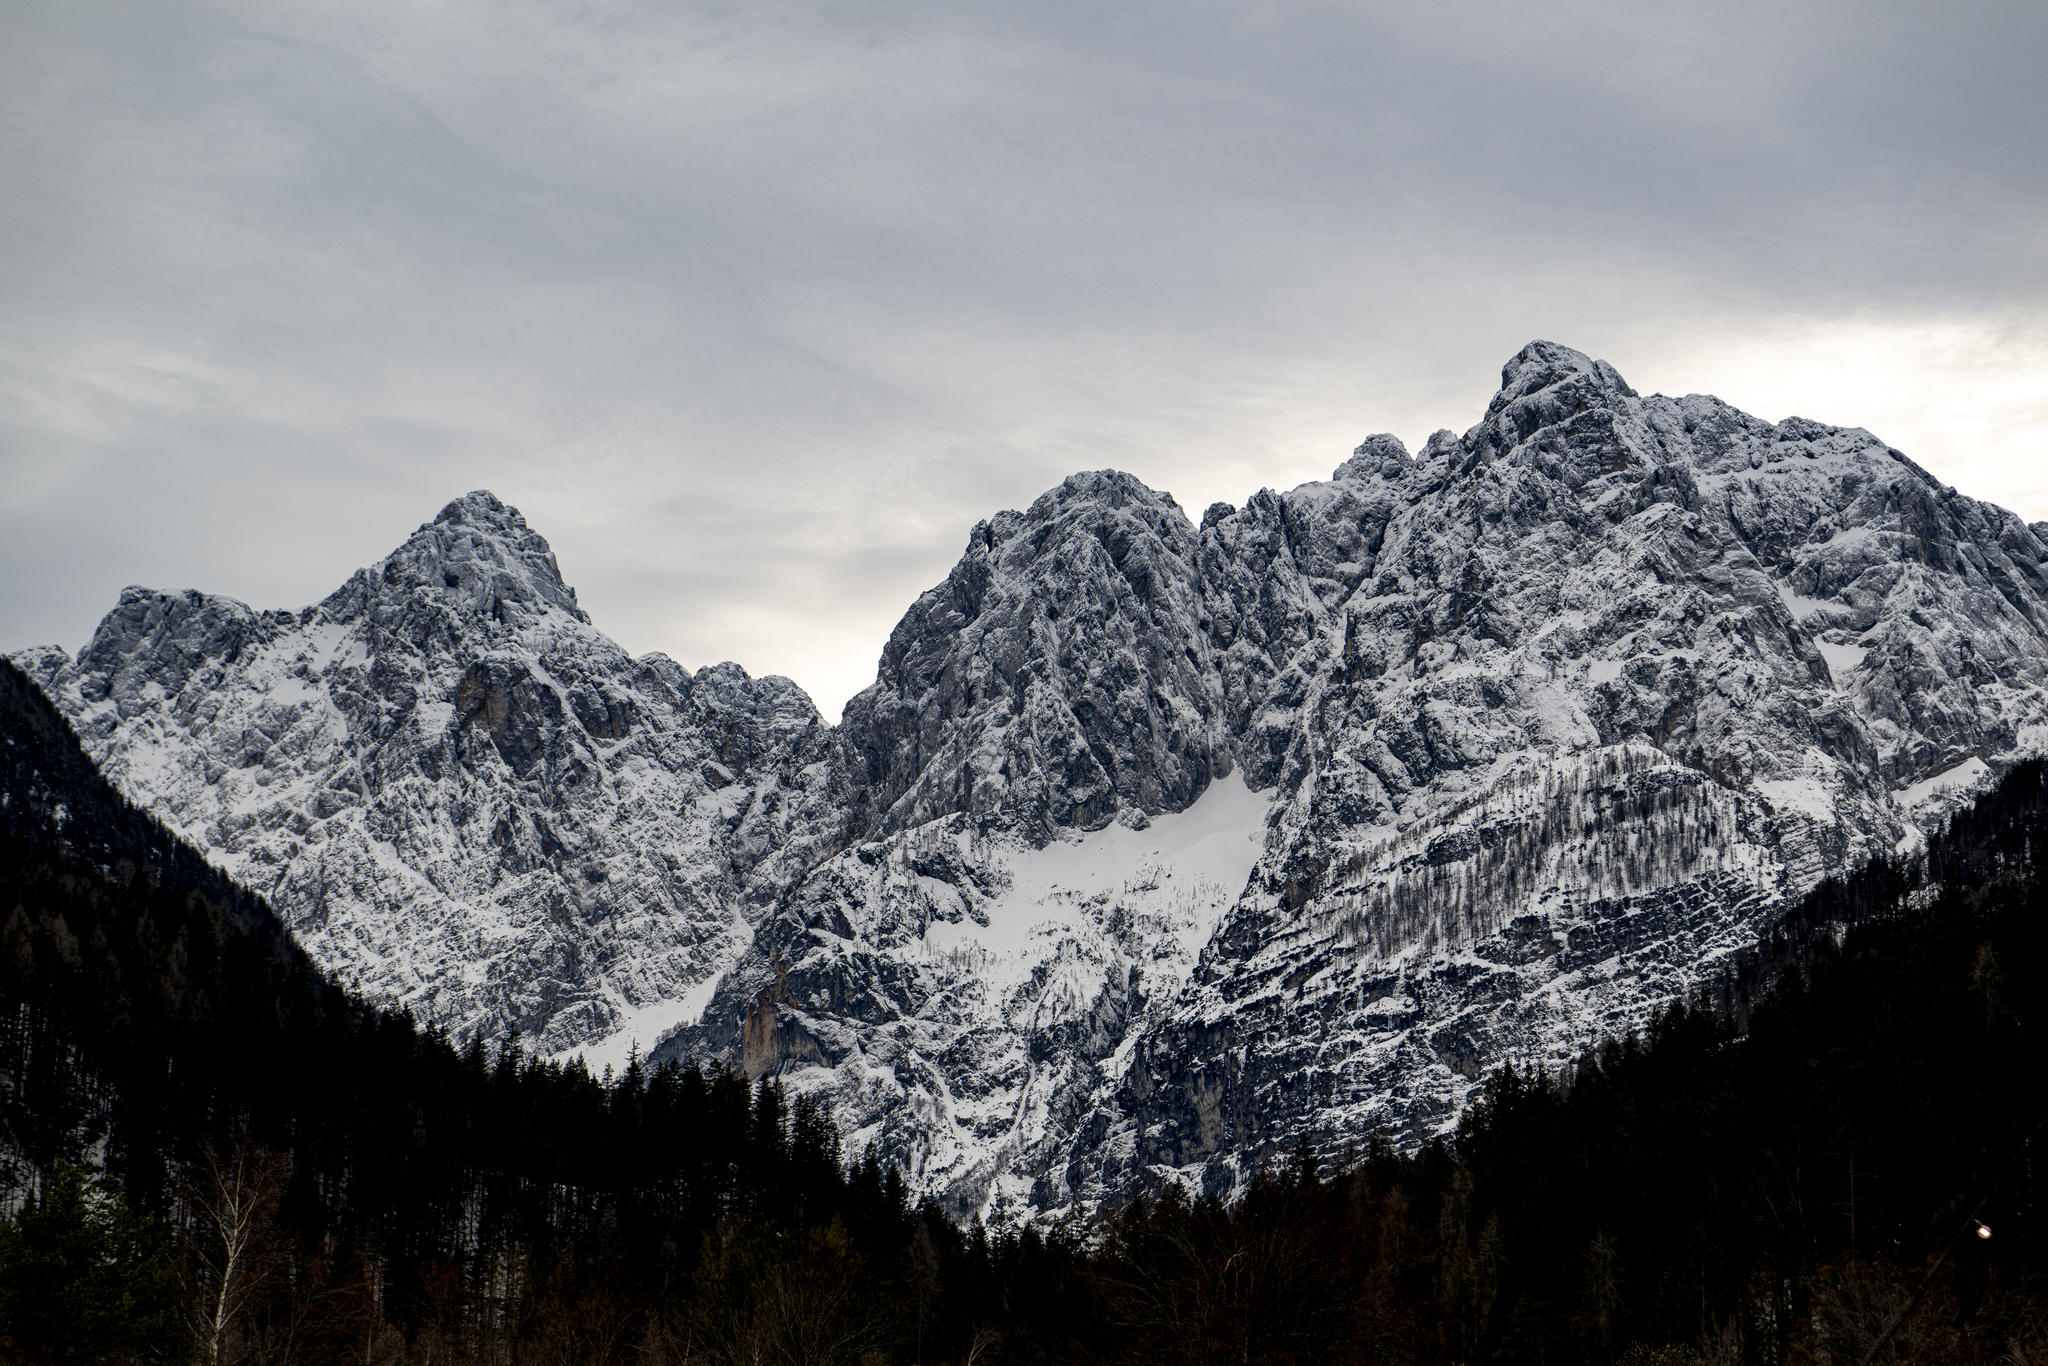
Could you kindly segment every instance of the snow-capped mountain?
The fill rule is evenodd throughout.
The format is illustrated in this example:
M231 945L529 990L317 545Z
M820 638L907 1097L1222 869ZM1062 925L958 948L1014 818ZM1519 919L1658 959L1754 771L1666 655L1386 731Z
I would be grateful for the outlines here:
M1750 418L1709 397L1638 397L1606 363L1542 342L1513 357L1483 421L1412 456L1391 436L1370 437L1329 480L1187 518L1170 497L1114 471L1076 475L1029 507L977 525L949 578L911 606L836 731L788 681L627 657L579 612L542 540L488 494L471 494L316 608L264 615L223 599L129 591L76 662L48 650L18 657L64 707L109 775L275 902L321 962L466 1034L526 1030L551 1051L720 1055L830 1097L857 1142L874 1141L959 1211L1049 1211L1164 1178L1228 1188L1304 1133L1329 1150L1383 1125L1409 1139L1443 1127L1484 1072L1505 1060L1559 1062L1713 977L1791 895L1872 855L1909 849L1959 798L2048 741L2048 528L1961 496L1864 431Z
M1387 438L1367 443L1331 483L1287 494L1285 524L1345 499L1373 507L1366 549L1266 697L1252 735L1286 736L1278 820L1249 887L1219 927L1167 1025L1148 1033L1096 1112L1109 1135L1068 1165L1070 1190L1100 1196L1152 1166L1201 1173L1212 1185L1304 1132L1330 1149L1382 1123L1411 1136L1443 1125L1474 1081L1506 1057L1560 1062L1711 976L1787 897L1870 855L1906 850L1988 774L2048 747L2048 529L1955 493L1869 434L1793 419L1772 426L1703 396L1639 398L1610 367L1540 343L1513 358L1484 420L1461 438L1440 431L1413 463Z
M57 701L109 778L271 902L319 963L374 997L405 1004L459 1036L524 1034L532 1048L553 1052L628 1029L649 1040L689 1012L750 937L749 919L839 831L834 738L807 697L785 678L752 679L731 664L689 673L658 654L634 660L588 622L543 539L488 492L451 503L399 548L302 612L258 612L226 597L128 588L75 662L50 649L15 656Z

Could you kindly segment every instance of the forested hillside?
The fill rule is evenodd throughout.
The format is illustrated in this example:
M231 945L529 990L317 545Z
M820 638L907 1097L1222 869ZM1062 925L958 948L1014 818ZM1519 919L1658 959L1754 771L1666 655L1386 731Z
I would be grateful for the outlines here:
M940 1315L932 1269L906 1271L913 1251L966 1246L942 1220L919 1242L900 1176L869 1157L841 1169L841 1140L828 1115L724 1071L676 1065L603 1078L525 1057L518 1047L459 1050L405 1016L367 1006L311 967L267 910L112 792L32 682L0 662L0 728L7 778L0 810L0 1088L9 1190L25 1207L3 1247L8 1349L24 1360L211 1358L218 1316L221 1359L300 1361L610 1359L616 1351L658 1349L672 1329L680 1355L746 1357L756 1341L809 1332L822 1314L846 1358L930 1331L969 1339L979 1324ZM980 1267L1029 1282L1049 1253L1037 1236L980 1246ZM252 1211L236 1273L223 1277L222 1209ZM218 1315L223 1289L237 1313Z
M1368 1134L1349 1152L1300 1151L1229 1209L1155 1184L1088 1229L966 1230L907 1200L900 1174L845 1146L828 1113L721 1070L674 1064L608 1078L448 1040L360 1001L313 969L268 911L107 787L33 683L0 665L0 1119L15 1213L0 1235L0 1304L7 1357L24 1361L521 1362L1690 1362L2037 1360L2044 1342L2030 1147L2048 1105L2041 1061L2045 897L2035 862L2048 828L2042 767L2023 765L1911 865L1879 864L1812 894L1700 1001L1662 1013L1646 1037L1616 1040L1562 1074L1499 1072L1450 1140L1405 1153Z

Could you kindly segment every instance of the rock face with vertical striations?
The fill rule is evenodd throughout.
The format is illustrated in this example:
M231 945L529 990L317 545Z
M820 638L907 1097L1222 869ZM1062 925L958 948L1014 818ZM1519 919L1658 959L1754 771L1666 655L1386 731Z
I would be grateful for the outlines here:
M627 657L584 618L541 539L488 494L472 494L316 608L264 615L223 599L129 591L76 662L50 650L18 657L63 706L108 774L276 903L321 962L467 1035L528 1031L547 1048L714 1055L830 1098L856 1143L874 1142L960 1213L1047 1213L1169 1179L1227 1192L1303 1135L1332 1150L1381 1126L1410 1142L1445 1127L1485 1072L1508 1060L1558 1064L1715 978L1797 892L1871 857L1909 851L1957 802L2048 741L2048 529L1958 494L1864 431L1753 419L1709 397L1639 397L1608 364L1538 342L1513 357L1480 424L1411 453L1393 436L1370 437L1328 480L1189 517L1168 497L1119 472L1088 473L975 527L953 573L910 607L836 730L787 681Z

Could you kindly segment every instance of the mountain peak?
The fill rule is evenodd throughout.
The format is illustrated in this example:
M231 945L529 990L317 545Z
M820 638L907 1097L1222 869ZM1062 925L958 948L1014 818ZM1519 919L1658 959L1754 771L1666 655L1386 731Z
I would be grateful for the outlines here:
M504 503L488 490L479 488L451 501L442 508L429 525L475 525L501 531L526 532L529 528L518 510Z
M1110 509L1120 509L1130 505L1179 508L1171 493L1154 489L1135 476L1115 468L1076 472L1034 501L1029 515L1036 517L1051 515L1053 511L1080 502L1098 503Z
M1497 408L1512 400L1581 376L1594 387L1617 397L1633 398L1638 396L1613 366L1606 361L1596 360L1577 350L1554 342L1535 340L1525 346L1504 364L1501 374L1501 388L1493 403Z
M1376 475L1395 479L1416 462L1398 437L1390 433L1379 433L1367 437L1352 453L1352 457L1337 468L1332 475L1332 480L1365 479Z
M1541 429L1591 411L1612 410L1639 397L1612 365L1558 343L1536 340L1525 346L1502 367L1500 389L1493 397L1481 422L1461 438L1456 449L1442 448L1461 471L1471 472ZM1434 437L1426 455L1439 451Z
M333 616L347 615L373 599L394 605L422 598L443 603L461 613L517 627L529 625L549 607L558 608L587 625L590 620L577 603L575 590L566 584L548 540L530 528L522 514L487 490L475 490L447 503L430 522L420 525L400 546L342 586L321 605Z

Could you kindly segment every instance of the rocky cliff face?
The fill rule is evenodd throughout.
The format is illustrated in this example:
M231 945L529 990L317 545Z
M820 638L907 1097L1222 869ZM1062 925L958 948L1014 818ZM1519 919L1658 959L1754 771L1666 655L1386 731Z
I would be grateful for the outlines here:
M486 494L471 495L322 605L293 615L131 590L77 662L46 651L26 658L114 777L277 901L318 957L466 1032L531 1030L551 1049L667 1033L656 1054L716 1054L829 1096L858 1142L875 1141L960 1211L1048 1211L1168 1178L1226 1190L1302 1133L1333 1149L1381 1125L1412 1139L1447 1124L1484 1071L1507 1060L1561 1061L1707 979L1793 894L1872 855L1910 849L1959 797L2048 741L2048 529L1957 494L1864 431L1752 419L1709 397L1639 397L1607 364L1540 342L1512 358L1483 421L1412 456L1393 437L1371 437L1329 480L1187 518L1170 498L1116 472L1076 475L1030 507L977 525L953 574L911 607L835 732L786 681L627 658L581 616L539 538Z
M726 1053L821 1091L960 1208L1056 1208L1165 1178L1227 1189L1304 1133L1332 1151L1382 1125L1410 1139L1443 1127L1487 1069L1511 1059L1559 1063L1709 979L1785 902L1829 872L1912 845L1960 793L2048 739L2048 593L2041 530L1945 488L1868 433L1751 419L1710 398L1639 397L1610 366L1540 343L1515 356L1482 423L1411 456L1393 437L1372 437L1326 482L1210 509L1196 528L1125 477L1078 475L1029 509L979 526L949 581L913 607L842 732L858 780L879 793L878 842L840 854L771 915L704 1022L666 1047ZM1222 819L1257 862L1222 904L1200 900L1181 937L1154 914L1154 882L1110 851L1162 828L1205 768L1204 804L1247 784L1271 800ZM975 843L1088 852L1106 871L1065 880L975 853ZM777 1034L740 1037L738 1023L773 1009ZM1041 919L1057 893L1080 920Z
M750 916L839 832L833 738L808 699L786 679L751 679L730 664L690 674L658 654L635 660L588 623L543 539L489 493L456 500L393 553L358 573L320 604L297 612L258 612L225 597L128 589L75 662L45 650L16 658L54 696L108 776L274 905L322 966L463 1036L520 1033L547 1052L634 1028L650 1041L748 942Z

